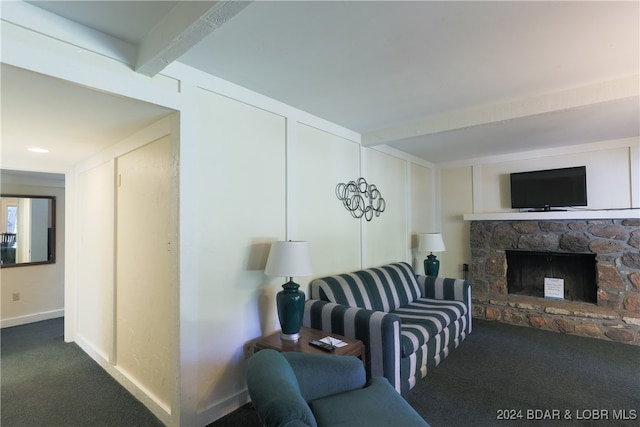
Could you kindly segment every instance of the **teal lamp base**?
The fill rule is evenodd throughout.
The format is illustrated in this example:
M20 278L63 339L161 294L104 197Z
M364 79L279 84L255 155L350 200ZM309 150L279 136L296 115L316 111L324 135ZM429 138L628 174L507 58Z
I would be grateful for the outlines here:
M300 332L304 310L305 296L303 292L298 290L299 285L291 280L282 286L283 290L277 293L276 298L278 316L281 327L281 339L288 341L297 341L300 337Z
M438 276L439 270L440 262L432 252L424 261L424 266L425 274L429 276Z

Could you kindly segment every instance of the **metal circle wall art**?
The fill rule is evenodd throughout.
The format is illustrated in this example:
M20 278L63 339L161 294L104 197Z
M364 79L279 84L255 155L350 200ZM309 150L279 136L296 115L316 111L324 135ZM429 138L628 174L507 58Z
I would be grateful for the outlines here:
M361 177L356 181L351 181L347 183L338 183L335 190L337 197L354 218L360 219L364 216L367 221L371 221L374 215L378 218L385 209L386 203L380 192L374 184L368 184L365 178Z

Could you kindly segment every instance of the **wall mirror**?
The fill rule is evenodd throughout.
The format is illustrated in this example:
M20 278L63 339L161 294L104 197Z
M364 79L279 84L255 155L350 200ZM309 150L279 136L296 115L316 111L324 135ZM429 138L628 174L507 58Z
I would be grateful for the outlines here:
M3 193L0 197L0 267L4 268L40 264L55 263L55 197L47 196L13 195Z

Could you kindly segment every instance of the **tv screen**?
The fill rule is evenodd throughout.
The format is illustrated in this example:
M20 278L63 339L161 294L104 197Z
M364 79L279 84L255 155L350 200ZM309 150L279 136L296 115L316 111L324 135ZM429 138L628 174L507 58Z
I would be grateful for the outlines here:
M586 166L566 168L515 173L510 174L511 188L511 206L515 209L529 208L533 209L546 210L556 207L587 206Z

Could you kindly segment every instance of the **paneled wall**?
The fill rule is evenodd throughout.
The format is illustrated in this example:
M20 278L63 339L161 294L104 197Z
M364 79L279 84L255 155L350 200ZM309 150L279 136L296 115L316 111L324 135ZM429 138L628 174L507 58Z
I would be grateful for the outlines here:
M295 172L290 191L293 201L295 217L290 219L293 238L309 241L314 269L314 277L355 270L359 268L361 261L361 223L352 217L337 198L335 188L338 183L344 183L359 178L360 147L357 143L304 124L298 124L294 162ZM309 278L302 278L299 283L308 283Z
M417 251L418 243L418 235L422 233L429 233L439 231L439 208L435 201L439 200L433 168L428 167L414 163L409 163L409 202L410 208L409 212L410 216L411 236L412 260L415 271L424 274L424 269L423 262L426 255Z
M150 409L163 421L169 422L171 412L177 410L175 370L178 365L174 350L178 343L176 315L179 305L177 276L179 257L176 235L178 223L177 212L177 116L170 116L128 137L80 164L72 176L70 190L75 208L67 220L73 223L71 238L75 249L69 262L66 301L66 323L70 324L75 342Z
M277 284L285 279L268 277L263 273L270 242L285 239L286 205L285 119L278 115L206 90L199 90L197 95L198 109L198 140L191 143L198 154L198 161L195 165L200 185L196 188L183 188L182 218L195 222L199 233L195 242L197 261L198 300L196 310L196 322L198 350L198 372L197 397L201 411L242 392L244 381L243 350L246 342L265 333L274 331L276 326L274 297Z
M195 240L187 243L194 246L194 257L189 262L197 266L196 334L193 345L197 347L197 410L204 419L216 418L236 408L247 400L244 382L244 360L253 340L279 328L275 308L275 296L286 278L263 275L271 242L285 239L309 241L314 271L313 276L294 278L305 292L312 278L392 261L411 261L411 232L432 221L431 210L424 212L412 207L409 188L421 194L430 194L432 189L432 170L426 165L417 165L399 157L371 149L362 149L350 132L309 122L284 110L281 115L265 107L260 98L234 99L203 85L197 91L197 143L182 146L183 156L197 156L195 179L201 184L196 188L182 187L181 217L198 230ZM369 222L353 218L336 197L335 188L338 183L356 180L361 176L377 185L387 202L385 213ZM416 226L410 224L411 212L416 214ZM189 316L183 311L182 322Z
M374 216L372 220L365 223L365 235L364 239L365 255L362 267L370 267L400 260L410 262L410 227L408 221L408 194L409 188L407 170L408 166L406 161L369 148L365 153L365 176L370 183L376 185L386 203L386 210L378 217Z
M76 332L78 338L86 343L105 361L110 359L113 350L114 324L114 213L113 205L114 197L114 168L113 161L109 160L82 171L78 175L77 227L81 232L79 244L80 250L77 255L78 269L78 283L83 284L77 288Z
M142 387L152 393L158 404L170 411L172 390L174 386L172 372L172 348L177 337L171 332L175 283L172 279L172 271L177 269L178 248L172 238L177 227L175 211L177 196L173 190L176 177L172 167L173 162L171 137L167 135L117 157L116 164L115 290L116 304L115 316L116 322L115 362L118 369L124 372Z
M463 214L511 212L509 174L513 172L558 168L585 165L587 170L588 204L587 210L640 208L640 138L621 139L590 144L480 159L464 164L443 165L440 169L442 230L447 250L440 255L442 274L453 277L462 277L461 267L463 263L471 264L469 240L469 222L462 219Z
M591 150L580 149L579 151L554 155L542 155L510 160L489 162L474 166L480 171L479 189L481 193L477 191L476 211L491 212L511 211L509 173L577 166L586 166L587 173L588 203L587 209L598 209L627 208L631 207L631 167L633 158L630 145L612 142L611 148L596 146Z

